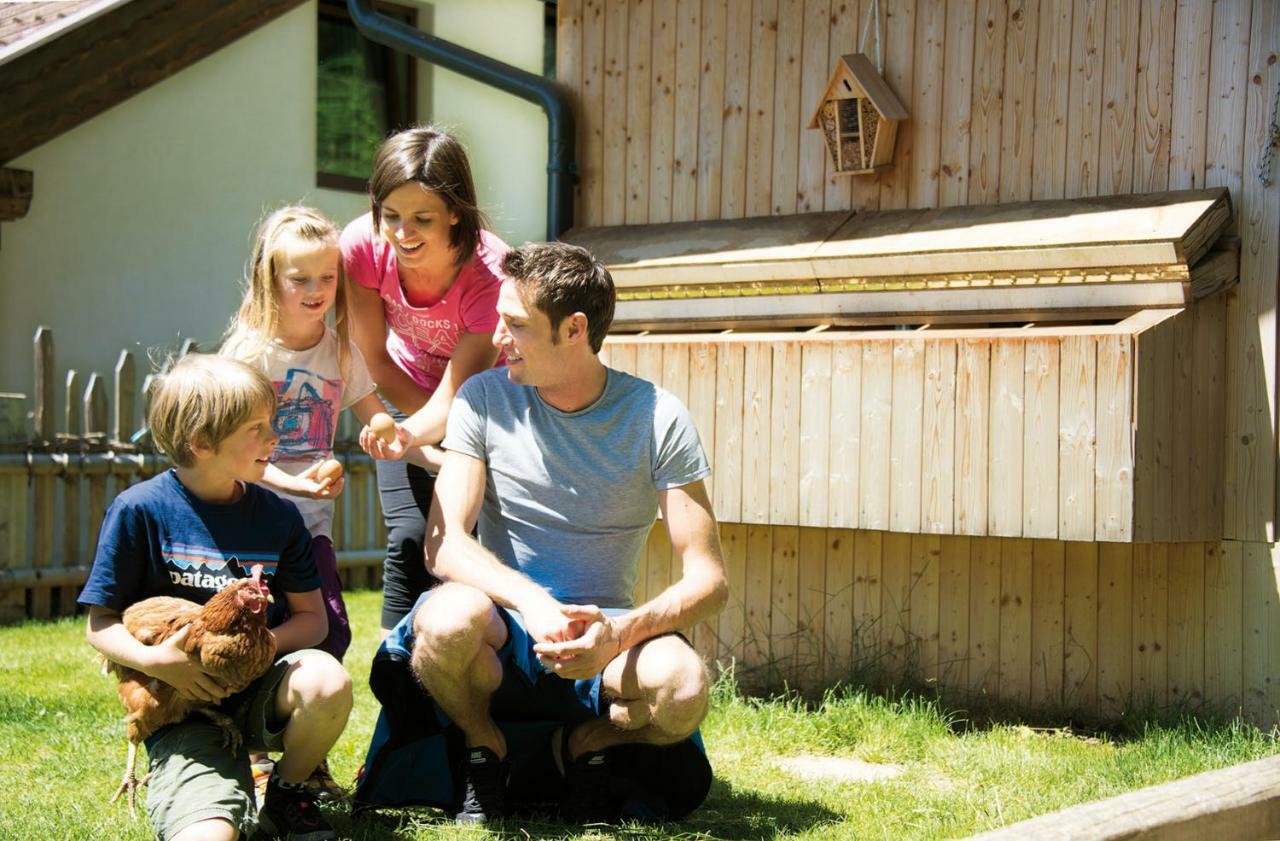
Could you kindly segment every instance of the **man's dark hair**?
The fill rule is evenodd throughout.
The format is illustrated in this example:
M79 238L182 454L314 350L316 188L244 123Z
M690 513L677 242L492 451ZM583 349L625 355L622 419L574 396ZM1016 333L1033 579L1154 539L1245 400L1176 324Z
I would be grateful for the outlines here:
M503 260L503 272L514 283L526 305L532 303L547 316L555 332L564 318L576 312L582 312L588 320L588 337L593 352L599 353L614 316L616 293L612 278L606 267L583 248L559 242L529 243L508 253Z

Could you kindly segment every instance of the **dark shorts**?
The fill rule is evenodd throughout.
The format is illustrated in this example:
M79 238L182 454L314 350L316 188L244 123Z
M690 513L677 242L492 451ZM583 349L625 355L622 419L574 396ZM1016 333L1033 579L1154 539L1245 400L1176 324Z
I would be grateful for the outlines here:
M369 683L382 708L355 796L357 807L427 805L455 809L461 795L459 768L464 751L462 736L424 691L410 669L413 616L426 597L386 638L375 657ZM565 680L544 668L532 651L533 643L517 612L499 609L510 634L498 652L504 667L502 683L491 699L490 713L506 737L510 767L508 802L518 811L545 812L559 808L564 779L554 757L552 741L567 726L605 715L608 700L602 696L600 676L586 680ZM606 750L619 817L642 820L679 820L701 804L710 788L712 773L699 732L673 745L626 744Z
M146 807L157 838L165 841L196 822L218 818L228 821L246 837L257 827L257 811L248 754L249 749L282 751L285 722L274 720L274 701L279 685L292 663L306 652L293 652L281 657L260 679L222 704L219 710L234 720L244 737L244 744L234 753L224 745L225 732L199 713L161 730L146 740L151 779L148 785Z

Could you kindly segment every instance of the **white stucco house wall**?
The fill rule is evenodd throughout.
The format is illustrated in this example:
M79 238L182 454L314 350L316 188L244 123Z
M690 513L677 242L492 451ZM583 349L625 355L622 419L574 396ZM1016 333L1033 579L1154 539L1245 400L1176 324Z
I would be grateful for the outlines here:
M191 65L1 165L34 173L34 193L26 216L0 225L0 392L32 393L32 336L39 324L55 330L57 369L108 374L121 348L134 349L144 374L148 350L175 348L186 337L212 348L239 302L241 277L254 224L269 208L292 201L315 205L343 224L368 209L365 195L316 187L317 5L306 1ZM513 243L545 238L547 123L537 106L418 61L418 118L454 129L469 149L482 205L500 236ZM537 0L400 0L419 9L420 28L536 74L543 71L545 5Z

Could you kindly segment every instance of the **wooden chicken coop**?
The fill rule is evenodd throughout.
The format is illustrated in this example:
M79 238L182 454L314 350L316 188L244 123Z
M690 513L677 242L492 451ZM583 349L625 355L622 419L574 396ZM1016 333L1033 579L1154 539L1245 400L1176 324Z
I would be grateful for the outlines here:
M820 102L809 123L809 129L821 129L836 173L844 175L868 174L891 164L899 122L908 119L908 113L865 55L851 54L840 58Z
M604 349L609 364L656 381L687 401L713 463L711 487L733 592L725 612L693 633L698 648L762 684L821 685L872 672L937 686L951 694L1110 718L1136 708L1235 713L1272 724L1280 706L1280 596L1276 569L1276 313L1280 188L1262 179L1280 70L1280 9L1263 0L1227 0L1213 4L884 2L883 81L901 110L878 99L854 50L870 3L710 0L561 0L557 75L576 95L581 147L577 227L565 237L595 250L610 266L621 293L615 328ZM660 534L650 542L637 595L654 593L678 573ZM887 123L906 114L887 160L877 157ZM880 104L873 141L863 115L866 102ZM875 172L846 179L851 166Z

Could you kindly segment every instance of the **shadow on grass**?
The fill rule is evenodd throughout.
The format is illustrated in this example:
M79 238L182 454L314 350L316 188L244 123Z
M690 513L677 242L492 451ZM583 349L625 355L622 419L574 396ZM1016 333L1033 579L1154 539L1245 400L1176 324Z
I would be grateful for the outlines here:
M525 839L606 838L628 839L667 838L712 838L727 841L746 841L802 833L826 824L840 821L843 817L815 801L764 797L754 792L735 788L722 780L715 780L705 804L683 821L663 824L631 823L616 825L576 826L549 819L514 819L489 825L475 835L505 841L521 841ZM382 811L364 814L354 819L343 810L335 810L328 815L340 837L366 841L390 841L415 837L419 833L453 827L452 821L441 812L425 808L418 810ZM474 831L458 828L458 836L471 837Z

